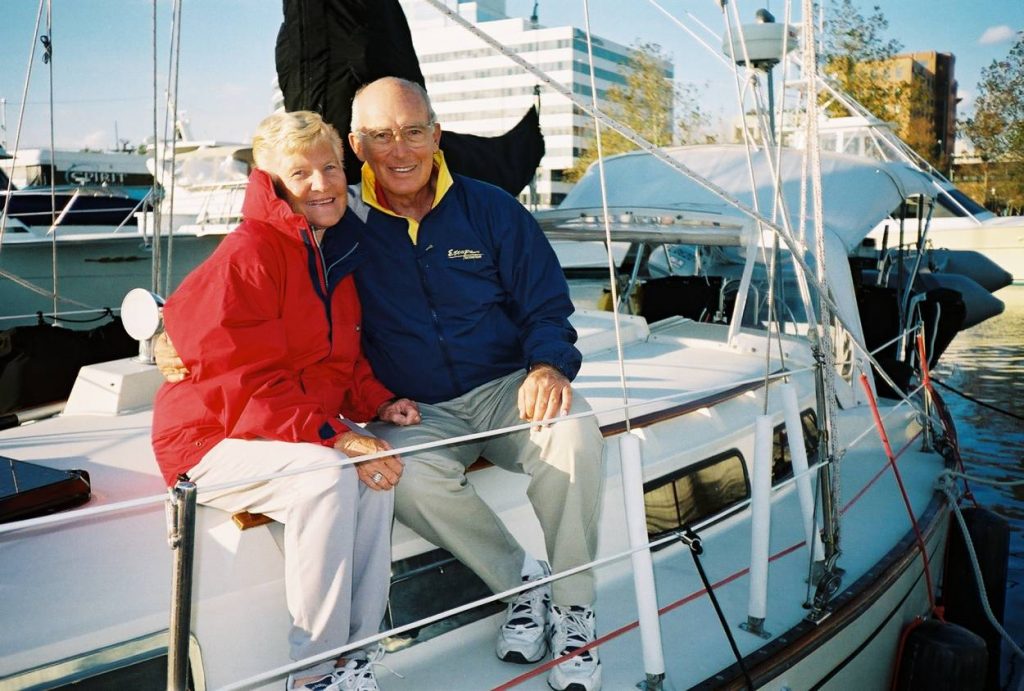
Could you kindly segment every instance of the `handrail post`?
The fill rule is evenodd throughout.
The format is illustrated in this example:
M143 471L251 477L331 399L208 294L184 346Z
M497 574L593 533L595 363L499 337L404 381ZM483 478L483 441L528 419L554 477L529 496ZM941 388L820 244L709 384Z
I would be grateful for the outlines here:
M182 476L170 491L168 507L168 543L174 554L172 572L172 586L168 643L168 664L167 691L187 691L189 664L189 634L190 630L196 506L197 490L195 483Z

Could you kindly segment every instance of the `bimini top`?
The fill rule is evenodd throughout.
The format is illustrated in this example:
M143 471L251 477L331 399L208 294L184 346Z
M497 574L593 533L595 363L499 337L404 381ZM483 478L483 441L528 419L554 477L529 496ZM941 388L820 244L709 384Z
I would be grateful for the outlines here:
M825 229L838 236L848 252L858 246L867 233L896 209L905 198L916 195L933 196L936 191L927 175L903 163L882 161L843 154L821 152L821 173ZM726 203L698 183L646 152L638 151L604 159L608 206L622 214L631 209L658 209L703 217L716 216L723 226L749 225L749 217ZM764 148L751 149L749 167L747 151L743 145L697 145L664 149L669 155L746 206L753 207L755 196L761 216L773 219L772 151ZM798 223L801 208L806 208L806 229L812 229L810 183L802 180L810 167L804 150L783 148L779 165L784 197L794 229ZM597 165L593 165L556 210L563 219L574 210L599 210L602 204ZM801 207L801 194L805 195L806 203Z

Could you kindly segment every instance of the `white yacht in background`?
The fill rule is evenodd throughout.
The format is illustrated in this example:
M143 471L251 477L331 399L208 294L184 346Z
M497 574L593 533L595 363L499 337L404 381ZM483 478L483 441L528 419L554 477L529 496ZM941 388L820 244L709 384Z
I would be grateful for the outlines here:
M223 235L232 230L242 219L242 205L249 174L253 166L251 145L214 142L191 143L186 140L176 143L173 159L166 151L148 159L147 164L156 173L158 166L163 168L159 175L164 191L159 207L161 234L166 235L170 228L175 235ZM145 234L153 234L156 214L153 210L137 214L139 224Z
M930 206L931 219L926 244L930 248L958 253L976 252L989 259L1009 274L1013 283L1024 283L1024 216L998 216L971 198L950 181L929 166L896 135L892 125L858 109L860 105L847 98L841 101L856 114L845 117L822 118L819 124L819 140L823 149L847 154L865 156L882 160L902 160L931 175L934 192ZM898 221L898 210L894 210L893 217L879 224L868 236L880 248L884 238L892 248L897 242L894 221ZM797 126L783 132L783 138L800 147L804 147L802 130ZM951 261L959 268L972 261L969 255L942 258L941 253L936 260L943 266ZM917 234L915 230L906 234L905 243L909 246L916 243ZM922 215L927 217L929 210L923 210ZM888 226L890 230L887 238L885 231ZM912 202L911 209L916 208L916 203Z
M222 153L215 143L179 143L181 148L175 159L184 181L174 189L175 223L162 223L160 267L154 270L154 206L170 214L169 175L160 187L153 184L154 159L137 153L57 152L52 166L48 150L29 150L6 162L16 188L1 197L7 213L0 246L0 329L36 322L38 312L46 315L93 310L116 309L125 293L135 287L152 285L156 275L159 286L174 286L208 255L226 232L237 224L249 165L244 152L231 169L236 180L228 186L210 182L209 176L226 172L221 160L231 152ZM8 181L0 174L4 192ZM54 180L55 194L51 194L50 180ZM171 240L167 229L175 230Z

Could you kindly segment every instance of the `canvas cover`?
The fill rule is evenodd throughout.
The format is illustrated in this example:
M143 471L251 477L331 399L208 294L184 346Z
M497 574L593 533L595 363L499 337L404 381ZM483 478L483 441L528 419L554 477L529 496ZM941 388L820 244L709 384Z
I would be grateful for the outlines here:
M276 65L286 110L311 110L321 113L346 139L351 117L351 101L358 87L384 76L397 76L425 85L407 22L398 0L284 0L284 18L276 44ZM450 131L442 125L441 146L451 171L493 183L515 196L529 184L544 153L544 143L536 110L531 107L516 126L498 137L483 137ZM345 141L345 172L350 183L360 179L360 163Z

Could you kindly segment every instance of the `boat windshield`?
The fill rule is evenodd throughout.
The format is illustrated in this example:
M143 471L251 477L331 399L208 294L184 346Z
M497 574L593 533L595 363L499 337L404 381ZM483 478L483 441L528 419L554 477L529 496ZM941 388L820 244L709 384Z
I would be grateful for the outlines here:
M934 217L965 217L964 209L972 216L980 216L992 213L957 188L952 188L941 192L938 199L939 204L934 213Z
M980 218L985 218L992 215L987 209L957 188L953 187L939 192L936 205L932 213L932 218L959 218L969 216ZM911 197L905 200L907 218L915 218L918 213L918 197ZM900 217L900 210L898 206L890 216L897 219ZM927 216L926 212L921 216Z

